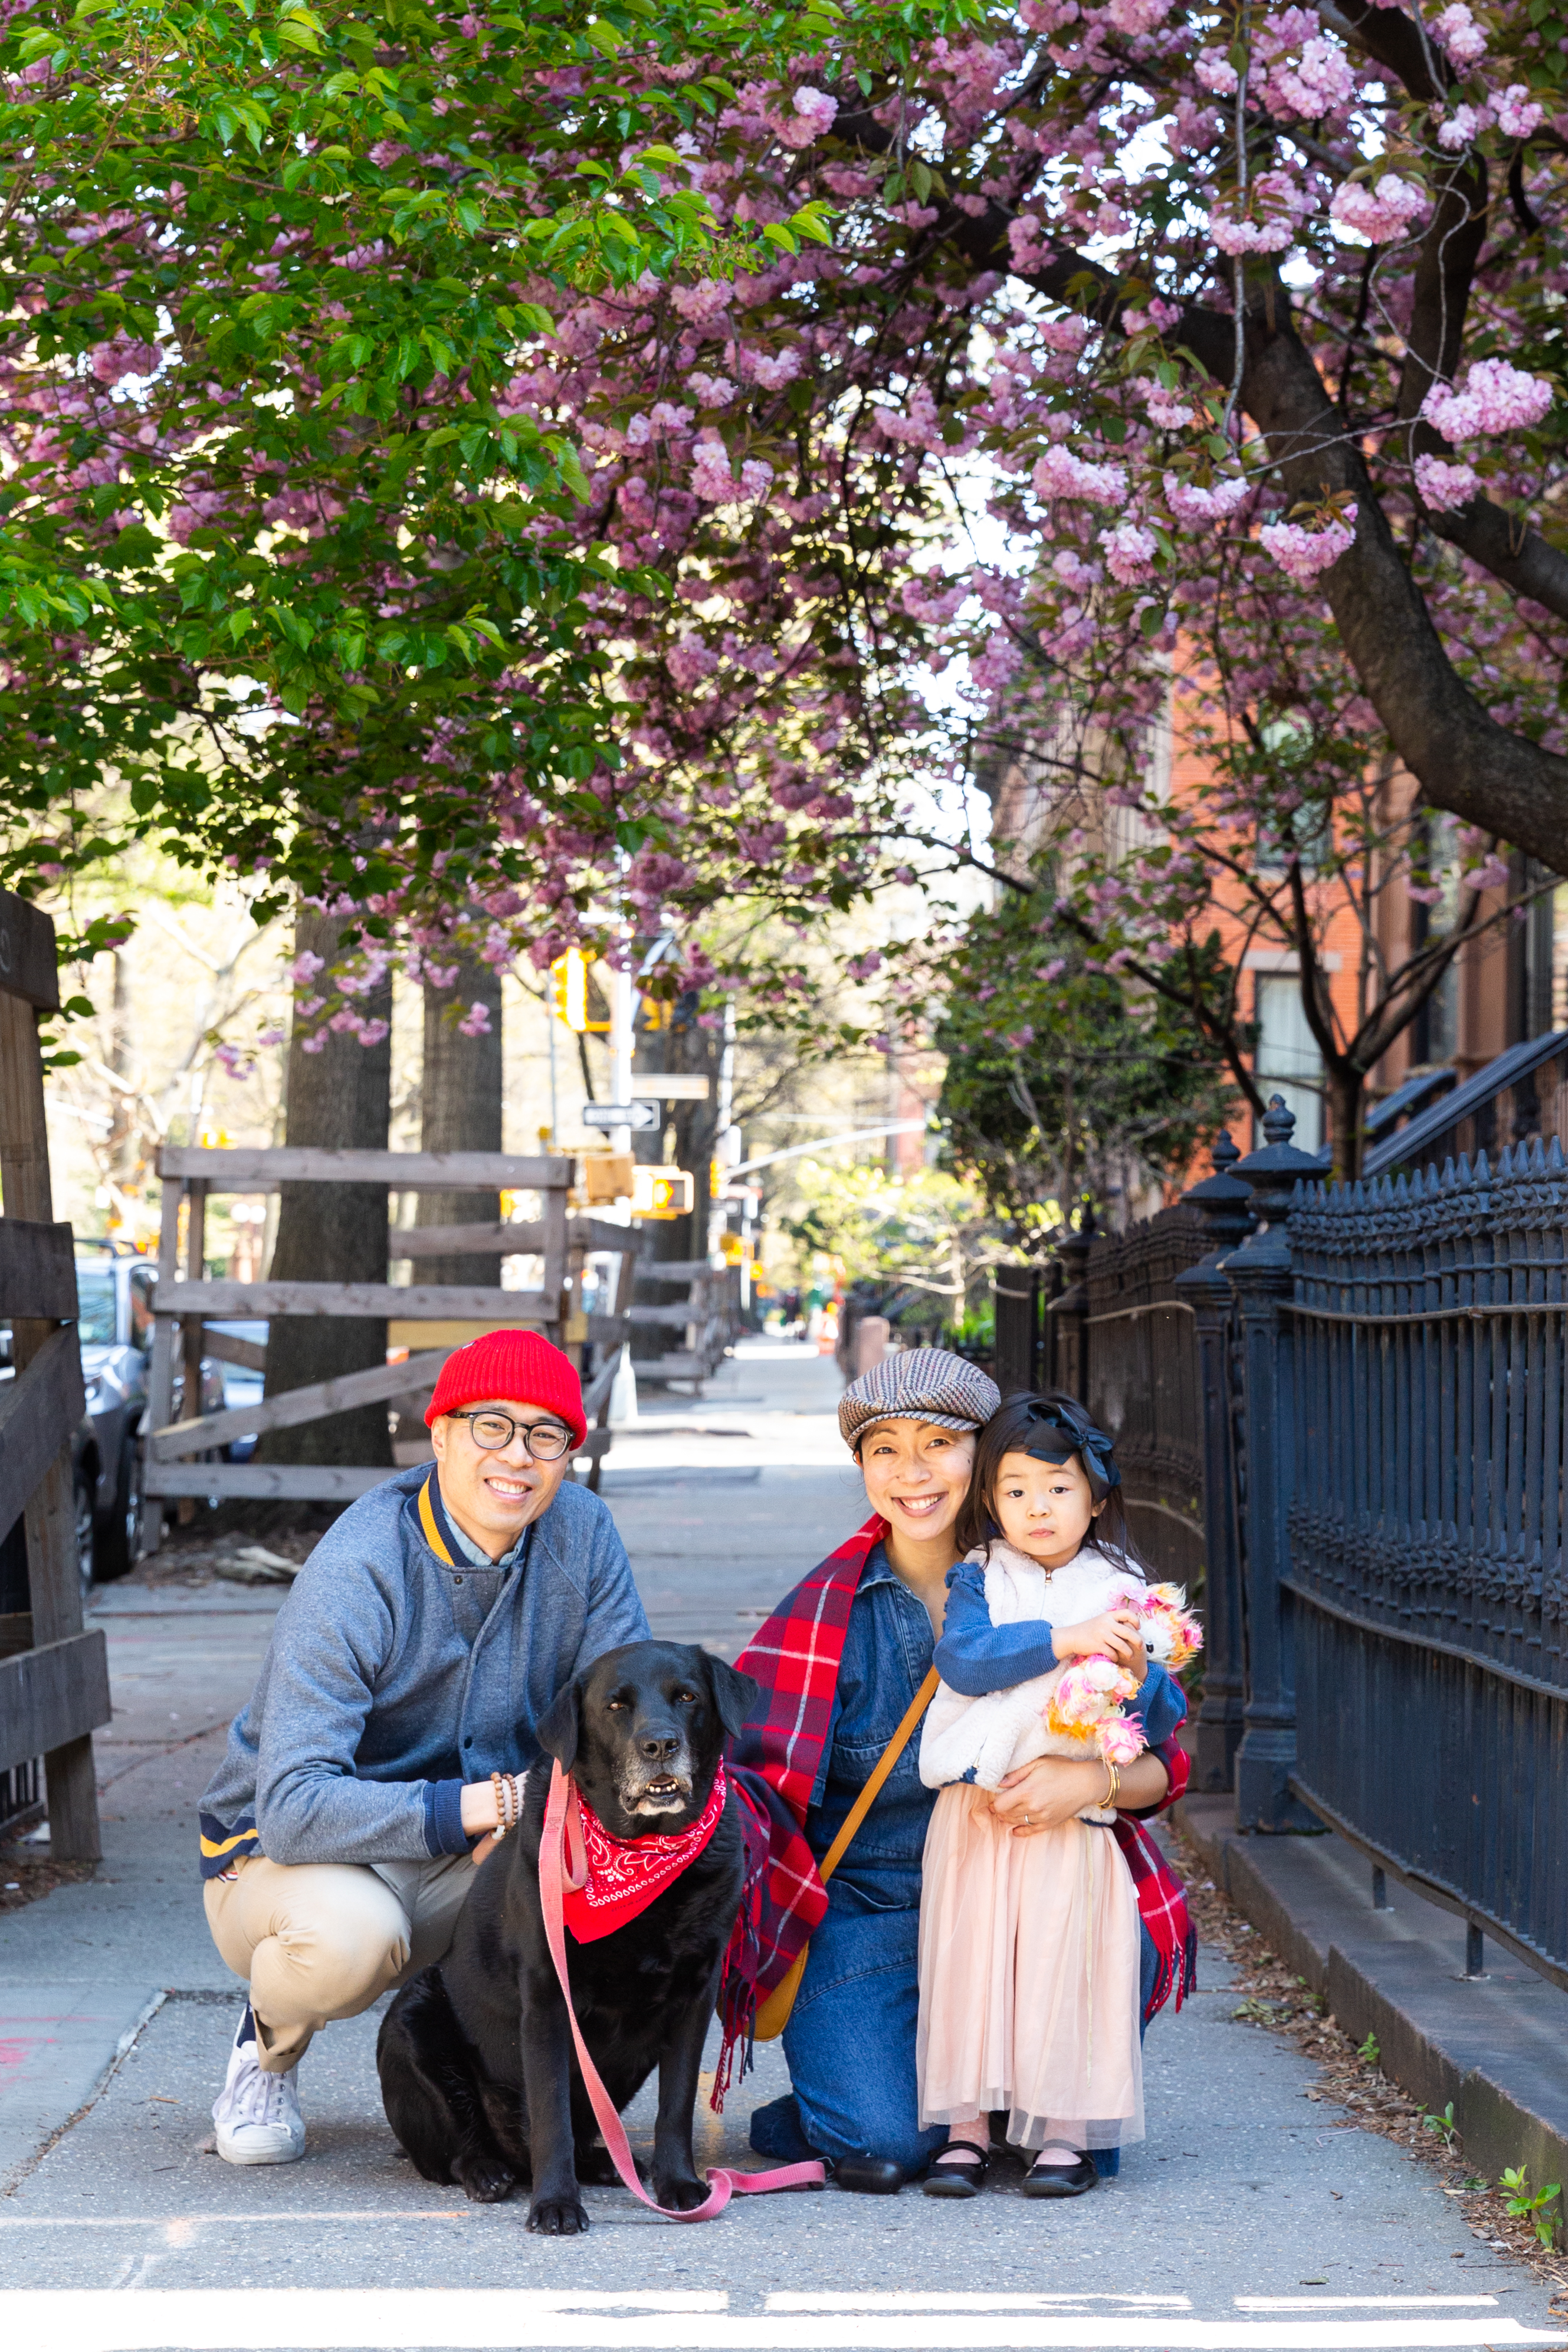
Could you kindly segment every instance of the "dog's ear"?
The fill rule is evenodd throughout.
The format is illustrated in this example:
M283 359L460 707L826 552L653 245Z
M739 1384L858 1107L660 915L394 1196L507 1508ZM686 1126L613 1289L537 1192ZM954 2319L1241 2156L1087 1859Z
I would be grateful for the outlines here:
M731 1738L739 1736L762 1695L762 1686L754 1678L710 1654L705 1654L716 1708L724 1731Z
M582 1685L580 1676L568 1683L553 1698L537 1724L537 1737L542 1749L559 1761L563 1772L570 1773L575 1761L581 1737Z

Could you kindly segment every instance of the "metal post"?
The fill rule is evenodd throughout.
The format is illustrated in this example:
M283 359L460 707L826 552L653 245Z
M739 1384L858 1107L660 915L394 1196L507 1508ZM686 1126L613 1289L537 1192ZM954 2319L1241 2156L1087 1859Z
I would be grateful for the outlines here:
M1293 1117L1276 1095L1264 1118L1265 1146L1237 1163L1237 1176L1252 1186L1260 1227L1225 1261L1225 1271L1237 1299L1241 1321L1246 1473L1244 1570L1247 1635L1244 1734L1235 1759L1238 1828L1272 1832L1317 1830L1321 1823L1289 1790L1298 1754L1287 1599L1279 1588L1289 1564L1288 1515L1293 1488L1295 1339L1289 1317L1279 1312L1294 1286L1287 1215L1294 1185L1321 1176L1314 1158L1292 1147Z
M1390 1911L1393 1907L1388 1900L1385 1872L1379 1866L1374 1864L1372 1868L1372 1906L1375 1913Z
M1244 1731L1245 1645L1240 1534L1232 1419L1234 1298L1224 1271L1226 1257L1242 1240L1252 1222L1252 1189L1231 1172L1242 1157L1226 1131L1221 1130L1211 1155L1213 1173L1184 1196L1201 1210L1213 1247L1199 1263L1175 1275L1173 1286L1193 1307L1198 1346L1204 1428L1205 1619L1204 1695L1195 1727L1194 1790L1208 1794L1233 1789L1235 1757Z
M1481 1928L1472 1923L1467 1923L1465 1968L1464 1973L1467 1979L1479 1979L1484 1978L1484 1936Z

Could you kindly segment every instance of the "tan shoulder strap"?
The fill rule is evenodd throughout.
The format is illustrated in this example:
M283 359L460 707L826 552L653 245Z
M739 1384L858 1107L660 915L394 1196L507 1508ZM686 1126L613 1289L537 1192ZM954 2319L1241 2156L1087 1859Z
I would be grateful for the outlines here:
M825 1884L836 1870L934 1696L941 1677L933 1664L876 1765L818 1868L818 1876Z

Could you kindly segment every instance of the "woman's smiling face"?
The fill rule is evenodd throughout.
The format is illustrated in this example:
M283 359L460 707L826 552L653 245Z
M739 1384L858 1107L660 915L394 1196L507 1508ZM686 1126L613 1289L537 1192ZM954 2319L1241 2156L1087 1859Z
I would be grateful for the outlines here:
M949 1535L967 1494L973 1469L976 1434L909 1419L893 1419L872 1426L860 1439L858 1457L868 1500L895 1530L923 1543Z

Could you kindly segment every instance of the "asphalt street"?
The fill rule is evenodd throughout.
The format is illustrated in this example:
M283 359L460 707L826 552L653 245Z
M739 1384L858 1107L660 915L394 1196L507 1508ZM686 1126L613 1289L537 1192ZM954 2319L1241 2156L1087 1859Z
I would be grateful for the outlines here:
M310 2145L298 2166L236 2171L205 2150L238 1994L205 1937L194 1868L193 1803L266 1643L275 1591L125 1586L102 1596L117 1716L100 1748L108 1855L95 1883L64 1889L0 1922L0 2281L7 2344L28 2347L601 2346L621 2347L1290 2347L1568 2346L1531 2273L1474 2237L1430 2172L1305 2091L1313 2071L1290 2047L1236 2018L1222 1960L1205 1952L1196 1997L1152 2030L1147 2051L1148 2139L1127 2154L1121 2180L1061 2207L1026 2203L1008 2168L971 2204L806 2192L738 2201L712 2224L667 2223L616 2189L586 2191L593 2229L581 2241L537 2241L519 2204L479 2209L419 2180L394 2145L375 2091L374 2013L320 2036L300 2070ZM673 1403L617 1440L604 1482L658 1630L734 1654L772 1599L864 1515L832 1422L837 1375L805 1350L748 1349L699 1405ZM776 2043L718 2118L702 2110L699 2161L748 2164L746 2117L784 2081ZM649 2141L651 2098L630 2115L634 2145Z

